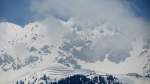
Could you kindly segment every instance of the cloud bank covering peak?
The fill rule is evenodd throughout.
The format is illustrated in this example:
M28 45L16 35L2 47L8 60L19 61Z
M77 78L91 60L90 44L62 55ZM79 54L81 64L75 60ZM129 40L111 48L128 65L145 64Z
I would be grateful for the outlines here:
M37 17L44 19L50 17L67 22L73 23L70 25L75 28L79 30L76 31L81 31L86 35L85 33L90 34L92 32L96 33L92 30L95 29L95 31L110 31L114 33L113 35L109 35L99 36L102 34L95 36L97 37L96 39L92 39L92 42L88 48L84 46L83 50L80 51L82 52L75 52L74 50L75 57L88 61L93 61L98 59L103 61L106 56L105 55L109 53L108 59L117 63L121 61L121 60L124 61L127 57L131 56L129 52L132 50L132 42L135 42L133 41L143 38L141 39L147 40L149 35L147 34L150 30L149 28L149 24L140 18L135 17L132 11L128 8L127 4L123 4L124 2L120 0L114 0L116 1L108 0L60 0L62 1L56 0L47 0L43 1L39 0L38 1L32 0L31 10L36 13ZM79 37L76 35L71 38ZM90 36L87 38L91 40ZM74 46L74 43L72 43L72 46ZM81 38L82 39L85 37Z

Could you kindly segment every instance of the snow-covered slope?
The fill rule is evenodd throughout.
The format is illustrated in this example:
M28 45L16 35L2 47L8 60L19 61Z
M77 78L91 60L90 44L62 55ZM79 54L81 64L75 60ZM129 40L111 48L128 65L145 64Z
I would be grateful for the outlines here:
M124 73L124 75L118 74L109 74L100 72L96 72L88 70L82 69L75 69L69 68L61 64L54 64L56 65L52 65L47 68L37 71L32 71L33 73L29 72L31 73L27 73L24 75L22 75L16 80L11 81L10 83L18 83L20 84L21 82L27 84L37 84L42 83L47 84L52 83L52 84L56 82L56 83L60 84L64 83L62 84L69 84L61 81L70 80L70 82L71 80L70 84L76 84L74 83L76 82L85 81L87 82L87 84L102 84L104 83L109 84L109 81L111 82L110 84L149 84L150 80L150 79L145 77L134 75L136 74L129 74L125 75ZM75 78L75 79L71 81L72 76L73 77L76 77L76 75L78 79L79 78L83 76L92 81L91 83L88 83L89 81L90 80L86 80L81 78L81 80L80 81ZM80 84L84 84L84 82L82 83L78 83ZM104 77L104 81L103 79ZM74 82L72 81L76 81Z

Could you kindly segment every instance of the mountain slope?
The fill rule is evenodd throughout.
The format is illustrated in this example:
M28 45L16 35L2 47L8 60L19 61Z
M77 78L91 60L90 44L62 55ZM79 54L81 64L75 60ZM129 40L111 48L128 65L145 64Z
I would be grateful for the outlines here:
M44 73L51 76L55 78L54 76L58 77L66 78L69 74L74 75L74 73L79 74L85 75L87 70L91 71L102 72L112 74L120 74L125 73L123 74L132 73L139 73L143 75L143 67L146 67L145 72L149 75L149 62L150 61L146 60L149 55L148 49L146 47L145 51L143 47L144 43L141 38L134 40L131 38L124 42L124 39L126 39L126 36L122 36L121 32L119 27L116 28L113 24L106 23L102 23L92 26L87 26L87 30L81 25L69 20L68 22L58 21L59 25L56 25L55 22L50 23L50 25L45 25L45 22L37 22L31 23L22 28L14 24L5 22L0 24L0 28L3 28L4 35L0 36L2 42L0 42L0 74L1 74L0 78L0 82L3 84L13 81L16 82L15 80L26 77L30 80L35 74L35 76L41 73L40 77L44 75ZM124 79L131 79L128 76ZM116 41L120 42L119 46ZM57 67L57 63L58 64L62 65ZM142 51L147 53L142 54ZM52 65L56 65L53 68ZM72 68L71 69L65 69L67 68ZM126 47L123 45L127 45ZM127 44L130 43L130 45ZM141 54L141 56L138 55ZM102 73L99 74L102 75ZM117 77L120 78L122 77ZM139 79L134 79L137 80Z

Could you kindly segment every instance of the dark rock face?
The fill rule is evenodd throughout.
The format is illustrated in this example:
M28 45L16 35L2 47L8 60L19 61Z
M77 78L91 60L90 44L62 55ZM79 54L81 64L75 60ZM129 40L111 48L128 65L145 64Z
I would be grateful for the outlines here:
M129 73L126 75L131 76L133 76L137 78L141 78L143 76L137 73Z
M5 71L9 70L11 68L6 66L8 65L13 65L15 60L14 61L13 56L12 58L9 54L5 53L4 54L0 54L0 65L1 67L0 68Z
M50 77L44 74L40 79L38 79L34 77L34 82L33 80L32 84L37 84L37 82L38 81L40 80L40 83L39 81L38 84L121 84L123 83L119 82L119 80L115 77L111 75L104 75L106 76L102 75L104 76L101 75L95 76L91 78L87 76L81 74L77 74L72 76L69 76L69 77L58 80L51 80ZM15 83L17 84L24 84L25 81L26 81L28 80L23 81L24 80L20 80ZM29 81L28 84L30 84Z

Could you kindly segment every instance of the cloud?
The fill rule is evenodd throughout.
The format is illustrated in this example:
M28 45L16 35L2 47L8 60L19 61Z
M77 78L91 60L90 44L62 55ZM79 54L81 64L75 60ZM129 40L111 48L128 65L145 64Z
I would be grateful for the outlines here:
M79 33L74 35L71 32L70 36L74 39L80 37L81 39L79 42L73 41L69 38L72 42L73 43L68 44L68 43L64 46L62 47L66 47L63 49L77 47L77 45L79 45L84 48L82 48L81 51L72 51L73 56L86 61L90 61L103 60L106 58L106 54L109 54L108 59L111 61L118 63L122 61L125 61L126 58L130 57L130 52L134 46L131 44L135 41L139 41L136 39L140 39L142 38L147 41L149 35L148 34L150 31L146 22L140 18L135 17L133 12L131 11L133 10L129 10L127 4L123 6L123 2L120 0L114 0L116 1L108 0L58 0L43 0L45 1L37 0L32 0L31 10L36 13L37 16L41 16L46 18L49 17L53 17L57 19L63 20L67 22L72 21L73 25L71 26L77 28L84 33L88 33L89 35L92 31L93 33L93 28L97 29L97 31L100 29L111 30L119 33L117 34L109 36L111 35L98 36L102 34L94 35L99 38L89 40L93 42L89 46L85 46L86 42ZM99 29L95 27L97 26L100 27ZM91 39L91 36L87 38ZM80 42L84 43L80 45ZM62 18L62 17L66 19L62 19Z
M78 19L82 21L88 21L92 20L91 23L95 23L101 21L103 19L112 20L116 19L116 20L121 18L118 18L124 15L125 17L128 16L128 12L127 14L126 11L120 3L120 1L98 0L75 0L77 1L71 0L60 0L62 1L56 0L48 0L40 1L42 0L35 1L37 0L31 0L33 1L31 6L31 10L41 16L47 16L45 17L51 16L58 17L56 16L64 17L73 18L71 17Z

